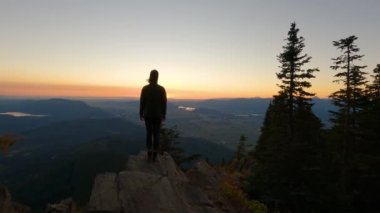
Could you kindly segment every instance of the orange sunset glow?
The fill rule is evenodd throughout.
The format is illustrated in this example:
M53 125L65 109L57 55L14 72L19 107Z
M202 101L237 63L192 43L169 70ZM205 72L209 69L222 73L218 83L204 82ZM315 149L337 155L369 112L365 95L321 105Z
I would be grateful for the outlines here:
M1 83L0 90L0 94L5 96L24 97L28 96L35 97L91 97L114 98L119 98L128 97L137 98L139 97L141 88L135 87L126 87L104 86L78 85L59 85L37 84L6 83L5 83ZM197 99L220 98L229 98L252 97L258 97L250 91L213 91L215 92L207 91L186 91L168 88L167 87L168 98L183 99ZM270 97L271 92L262 92L259 94L264 94L264 97Z

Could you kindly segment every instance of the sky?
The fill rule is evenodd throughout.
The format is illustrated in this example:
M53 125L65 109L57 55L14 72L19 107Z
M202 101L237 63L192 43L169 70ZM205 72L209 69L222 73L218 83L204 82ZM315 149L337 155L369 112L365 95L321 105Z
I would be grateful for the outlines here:
M0 96L28 96L125 97L138 97L142 86L146 85L150 70L156 69L160 72L159 83L166 88L169 98L189 98L200 99L207 98L270 97L278 92L276 73L279 71L277 57L282 50L291 22L295 21L300 30L299 35L305 38L305 52L313 58L304 68L318 67L320 71L312 81L311 92L315 92L318 97L326 97L340 86L333 83L333 75L337 72L330 69L332 63L331 58L341 54L332 44L332 41L354 35L358 36L357 44L363 57L361 64L368 65L367 72L371 72L380 61L380 15L378 11L380 7L380 0L261 0L146 0L142 1L114 0L0 0Z

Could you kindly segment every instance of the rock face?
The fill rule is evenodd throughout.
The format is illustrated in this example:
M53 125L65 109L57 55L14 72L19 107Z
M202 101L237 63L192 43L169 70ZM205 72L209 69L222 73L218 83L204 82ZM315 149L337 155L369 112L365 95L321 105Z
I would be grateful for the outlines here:
M206 192L187 177L187 175L179 169L170 155L166 153L159 155L156 162L150 164L146 160L146 153L142 151L139 155L130 157L126 166L126 170L117 174L111 173L99 174L95 179L89 203L87 208L88 212L127 212L146 213L169 212L198 213L225 212L225 210L221 210L208 196ZM199 168L203 168L198 172L209 174L212 178L209 180L201 180L207 183L210 182L216 182L217 175L213 168L203 163Z
M55 204L48 204L45 212L48 213L73 213L77 212L75 204L72 198L68 198L63 200L59 203Z
M121 212L121 203L119 199L119 179L117 174L113 173L106 173L102 174L96 176L94 183L93 188L91 195L88 210L93 211L100 210L112 212Z
M21 204L13 202L12 202L10 194L5 186L4 186L0 184L0 212L3 213L23 213L30 212L30 208Z

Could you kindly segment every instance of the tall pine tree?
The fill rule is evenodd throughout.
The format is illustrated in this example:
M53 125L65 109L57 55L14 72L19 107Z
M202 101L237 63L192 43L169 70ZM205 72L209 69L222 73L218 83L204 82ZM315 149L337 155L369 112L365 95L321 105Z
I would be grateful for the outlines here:
M338 111L333 111L331 120L335 126L343 131L344 136L344 140L347 144L350 139L354 140L353 134L353 130L356 126L357 122L357 114L363 107L363 97L365 97L364 91L364 87L366 83L365 74L367 73L360 71L367 66L359 66L355 63L360 60L363 56L358 54L359 49L355 43L354 43L357 38L356 36L349 36L349 37L332 42L334 46L341 50L343 54L337 57L332 59L334 64L331 68L335 70L341 70L334 76L337 78L334 82L343 84L343 88L331 94L330 97L334 105L337 106Z
M287 42L285 46L283 46L283 52L278 57L281 69L277 76L281 81L281 84L278 85L281 89L280 93L286 97L288 112L289 136L291 141L293 140L294 132L294 112L296 108L301 109L310 110L312 104L310 103L311 99L315 94L308 92L305 89L311 88L311 84L308 80L315 77L312 73L319 70L317 69L303 69L304 64L310 63L311 57L302 52L305 46L303 37L298 35L299 30L296 26L296 23L292 23L286 40Z
M377 64L376 68L373 70L374 74L375 75L370 75L373 77L373 81L368 87L370 98L372 102L379 104L380 98L380 64Z
M359 124L361 123L359 114L361 114L366 104L365 84L366 84L365 72L360 71L367 66L360 66L356 64L364 56L359 54L358 55L359 49L355 43L357 37L353 35L337 41L333 41L333 45L339 49L342 53L342 55L332 59L334 64L330 68L340 71L335 75L336 79L334 82L342 83L343 87L329 96L332 100L333 104L337 107L337 111L332 111L333 134L335 135L335 140L338 141L338 148L337 152L340 152L339 157L340 164L338 168L340 168L340 189L342 194L347 196L347 202L350 202L350 184L352 180L350 172L354 163L354 149L362 134L362 129Z
M379 133L380 127L380 64L377 64L376 68L373 71L374 74L372 76L373 80L371 84L368 86L368 90L370 103L370 111L372 115L371 117L372 123L371 121L373 133L377 134L374 137L374 141L380 141L380 131Z
M353 209L352 212L379 212L378 198L378 193L380 190L380 154L378 150L380 150L380 79L380 63L374 70L373 81L366 86L366 95L363 107L356 116L358 121L357 126L354 132L356 138L352 155L348 156L354 160L350 160L349 175L350 180L348 190L346 190L345 195L350 195L348 205L349 209Z
M299 30L294 22L292 23L286 39L286 44L278 57L281 69L277 76L281 83L278 85L280 88L279 94L274 97L267 111L259 139L252 156L254 160L252 168L252 175L249 180L250 184L250 192L253 197L262 201L272 207L276 206L279 210L298 212L308 212L316 209L315 200L318 179L318 155L319 137L321 125L320 120L315 116L311 110L312 105L311 100L314 94L305 90L311 87L310 79L314 77L313 73L319 69L305 69L304 66L311 61L311 57L302 52L305 46L304 42L304 38L298 35Z

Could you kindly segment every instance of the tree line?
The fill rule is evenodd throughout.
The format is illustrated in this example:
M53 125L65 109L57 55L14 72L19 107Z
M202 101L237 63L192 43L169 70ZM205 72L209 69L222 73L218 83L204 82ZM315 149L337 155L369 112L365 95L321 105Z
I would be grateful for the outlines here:
M280 82L278 94L274 96L267 110L256 148L249 154L252 160L251 172L246 189L251 198L264 202L272 211L289 212L379 212L380 208L377 202L377 194L380 189L380 63L375 67L370 75L363 70L367 67L360 60L365 56L359 53L360 49L355 42L359 38L353 35L331 42L338 51L338 56L332 59L331 69L335 79L333 83L339 83L340 88L331 94L330 98L335 108L331 113L330 120L332 124L331 128L325 129L319 119L312 111L314 93L309 90L312 85L310 81L320 69L316 68L305 68L312 58L304 52L305 40L300 34L295 22L291 24L283 50L278 56L280 70L276 75Z

